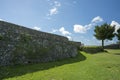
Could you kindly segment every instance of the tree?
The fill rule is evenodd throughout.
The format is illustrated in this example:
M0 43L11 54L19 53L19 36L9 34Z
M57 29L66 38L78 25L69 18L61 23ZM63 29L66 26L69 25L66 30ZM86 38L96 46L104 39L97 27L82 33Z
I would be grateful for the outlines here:
M120 43L120 27L117 31L116 35Z
M106 40L112 40L112 39L114 36L115 26L110 26L110 24L104 23L103 25L99 26L95 26L94 32L95 32L94 36L99 40L102 40L102 46L104 50L104 40L108 39Z
M120 47L120 27L117 31L116 35L118 39L119 49Z

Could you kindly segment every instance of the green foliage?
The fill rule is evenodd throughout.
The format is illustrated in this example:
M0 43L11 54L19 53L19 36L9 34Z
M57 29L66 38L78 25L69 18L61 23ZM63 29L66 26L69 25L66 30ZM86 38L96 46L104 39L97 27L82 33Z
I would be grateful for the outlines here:
M105 39L109 40L113 40L112 39L114 36L115 26L110 26L110 25L106 23L100 26L95 26L95 31L94 29L95 34L94 35L98 40L102 40L102 47L104 47L104 41Z
M116 35L119 41L120 41L120 27L117 31Z
M32 38L33 37L29 34L21 34L20 36L21 38L22 43L23 42L27 42L31 40Z
M32 59L38 59L44 56L48 55L48 53L50 50L50 48L46 48L40 47L36 49L31 49L33 48L29 49L28 47L28 51L27 49L25 56L27 57L25 58Z
M94 53L103 52L104 51L102 47L96 46L84 46L86 47L82 47L82 51L84 51L88 53Z
M99 40L106 40L104 39L112 40L113 36L114 38L114 33L115 27L113 26L109 26L111 25L104 23L106 24L104 24L100 26L95 26L95 30L94 31L96 34L93 35Z
M52 48L53 47L43 47L40 45L35 44L31 45L33 44L28 41L26 42L27 41L22 41L20 42L16 45L13 53L14 55L14 57L19 57L19 55L26 57L28 59L38 59L44 56L49 55L48 53L49 53Z
M117 31L116 35L118 40L119 47L120 49L120 27Z

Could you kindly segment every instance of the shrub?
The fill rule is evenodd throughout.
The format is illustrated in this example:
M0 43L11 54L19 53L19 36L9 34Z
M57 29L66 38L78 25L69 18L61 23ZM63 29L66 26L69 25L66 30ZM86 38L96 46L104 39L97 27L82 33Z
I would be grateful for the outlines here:
M119 44L113 44L107 45L103 48L108 49L120 49L120 44L118 43Z
M94 53L103 52L104 50L102 47L98 46L85 46L87 47L82 47L82 49L81 50L86 52L89 53Z

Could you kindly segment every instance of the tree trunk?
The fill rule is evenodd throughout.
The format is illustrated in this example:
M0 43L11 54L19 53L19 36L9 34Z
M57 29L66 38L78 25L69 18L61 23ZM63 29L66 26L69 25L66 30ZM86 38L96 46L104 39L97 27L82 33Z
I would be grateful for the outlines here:
M119 44L119 50L120 48L120 42Z
M119 50L120 48L120 39L118 43L119 45Z
M102 40L102 47L104 50L104 40Z

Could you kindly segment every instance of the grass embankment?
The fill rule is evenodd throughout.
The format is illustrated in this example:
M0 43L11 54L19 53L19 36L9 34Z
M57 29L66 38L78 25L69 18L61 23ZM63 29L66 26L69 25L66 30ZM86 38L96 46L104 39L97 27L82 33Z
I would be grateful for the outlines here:
M45 63L37 64L23 65L7 67L1 67L0 70L0 80L34 80L120 80L120 49L118 50L106 50L109 52L104 52L96 54L87 54L84 52L79 53L77 57L75 58L67 59L60 61Z

